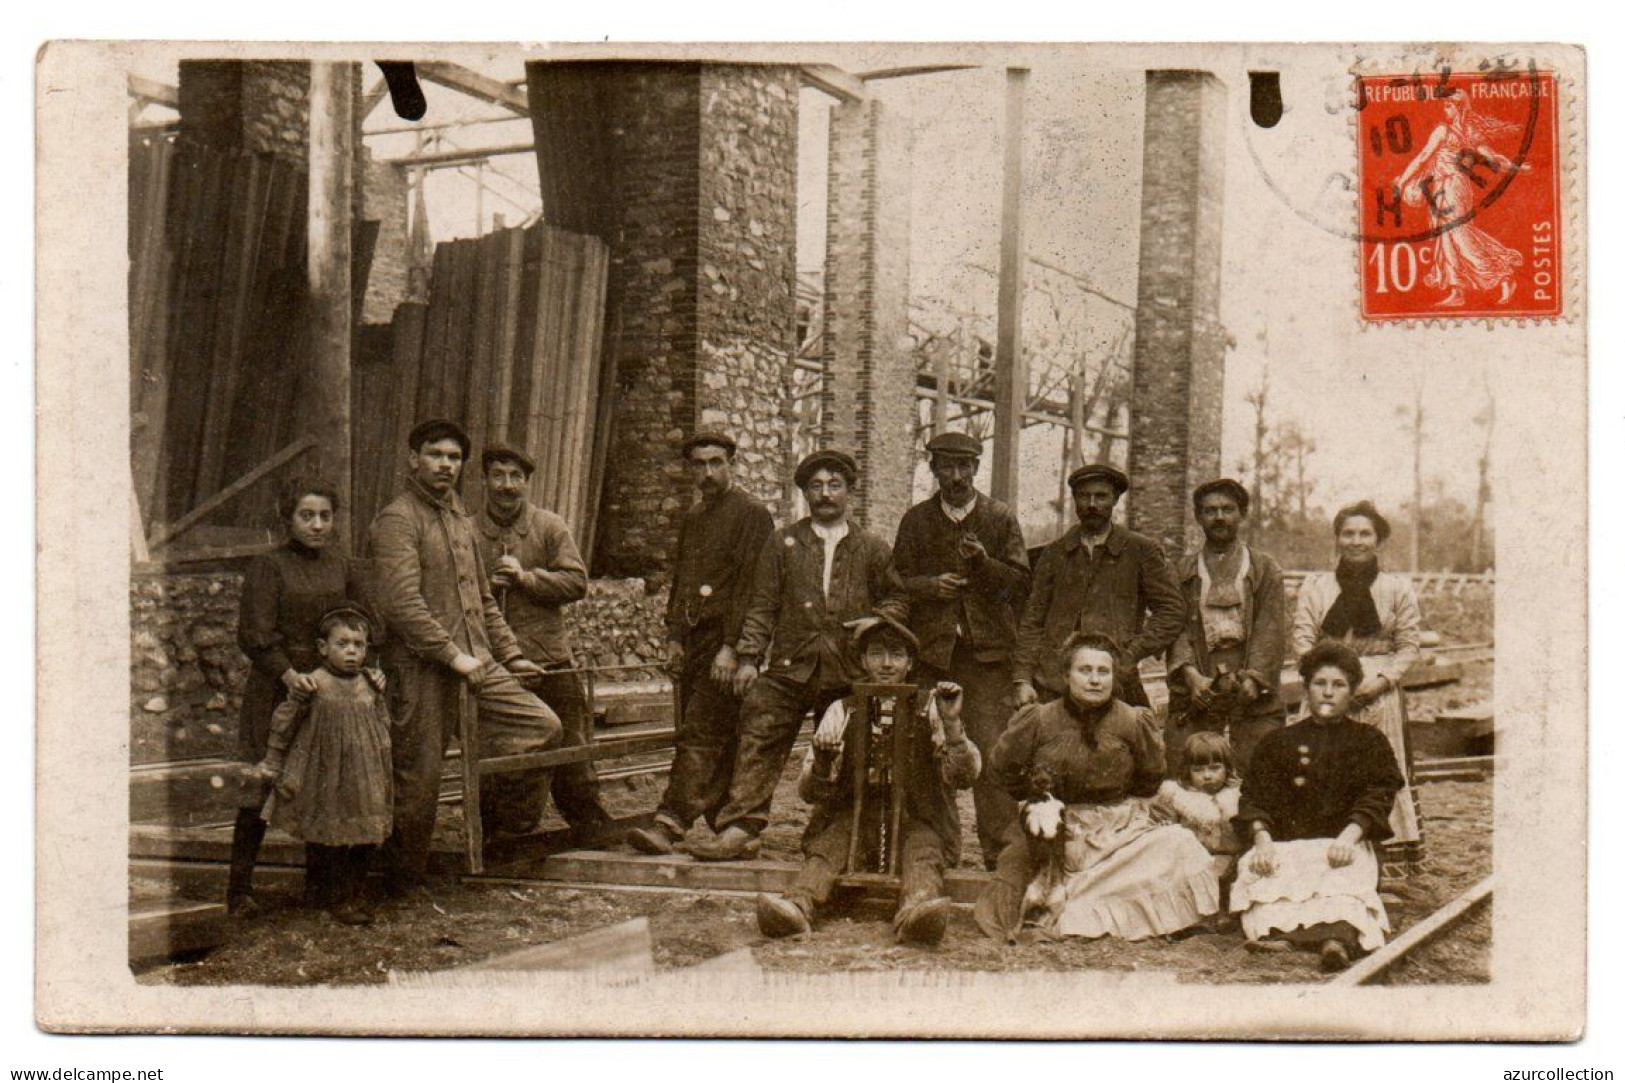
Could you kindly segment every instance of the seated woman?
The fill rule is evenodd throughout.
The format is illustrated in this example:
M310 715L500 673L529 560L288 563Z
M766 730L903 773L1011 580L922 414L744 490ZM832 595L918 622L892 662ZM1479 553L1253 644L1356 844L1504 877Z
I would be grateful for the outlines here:
M1162 782L1165 764L1161 733L1152 712L1112 698L1117 646L1108 636L1077 633L1064 645L1066 695L1045 705L1031 705L1018 712L988 758L991 777L1023 804L1023 830L999 855L997 872L975 908L975 920L986 935L1008 943L1025 921L1058 935L1136 939L1176 933L1219 911L1219 886L1206 849L1187 827L1154 820L1149 800Z
M1252 843L1231 890L1230 908L1239 913L1249 942L1263 950L1319 949L1323 969L1342 970L1353 957L1382 945L1390 924L1377 892L1379 867L1372 846L1389 836L1392 804L1404 781L1387 738L1377 729L1350 719L1351 704L1364 676L1360 659L1348 645L1328 640L1308 650L1299 663L1309 715L1267 736L1257 745L1250 771L1244 778L1236 829Z

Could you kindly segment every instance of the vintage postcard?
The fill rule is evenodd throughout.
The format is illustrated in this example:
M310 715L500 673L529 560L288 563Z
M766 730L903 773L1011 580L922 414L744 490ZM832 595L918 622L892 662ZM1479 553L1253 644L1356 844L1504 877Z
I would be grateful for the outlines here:
M1587 58L1577 46L1514 44L420 45L56 42L38 59L38 453L82 482L40 489L36 1016L46 1030L436 1035L1572 1040L1586 1027Z

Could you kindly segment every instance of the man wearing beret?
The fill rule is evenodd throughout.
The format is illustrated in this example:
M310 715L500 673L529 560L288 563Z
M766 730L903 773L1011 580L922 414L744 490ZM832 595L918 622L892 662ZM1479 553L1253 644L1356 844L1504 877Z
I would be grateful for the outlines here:
M1060 647L1073 632L1104 633L1123 647L1117 670L1117 697L1134 706L1150 706L1137 671L1138 661L1166 652L1184 625L1184 601L1160 546L1154 540L1113 524L1113 511L1129 484L1126 474L1109 464L1090 464L1073 471L1068 480L1079 522L1045 549L1035 569L1033 586L1024 610L1014 668L1015 699L1018 706L1058 697L1064 690Z
M840 450L814 452L799 464L793 478L805 496L811 515L772 534L759 557L737 647L736 687L744 696L740 742L727 802L716 819L720 834L708 844L691 845L690 853L703 860L732 860L756 855L770 814L772 799L797 733L808 710L820 714L845 693L859 674L852 637L874 622L876 613L906 624L908 607L887 543L847 520L849 494L858 477L855 460Z
M403 889L424 875L437 812L443 756L453 736L458 734L462 686L473 690L479 714L484 756L531 753L554 746L562 733L557 715L518 683L518 676L536 674L496 603L479 553L477 531L455 491L471 442L455 422L437 419L418 424L410 433L406 490L377 514L369 530L368 547L374 570L376 604L387 631L383 653L391 707L395 798L393 834L387 847L394 888ZM545 803L546 771L491 776L487 783L492 803L493 831L526 831L539 820Z
M574 668L574 655L563 608L587 596L587 569L567 524L557 513L532 505L526 498L536 463L519 449L497 444L484 448L481 457L485 494L483 510L476 518L481 555L495 597L525 656L543 672L527 684L557 714L563 728L562 748L589 744L591 718L582 683ZM554 804L581 844L606 844L610 817L601 804L595 770L589 761L555 768L550 785Z
M1183 738L1197 730L1228 733L1237 767L1244 775L1259 739L1285 723L1277 686L1284 658L1287 634L1282 570L1270 556L1238 540L1251 503L1247 490L1237 481L1223 477L1198 486L1193 495L1194 511L1205 538L1202 548L1182 556L1174 571L1186 601L1187 619L1168 656L1170 702L1168 740L1170 775L1179 771Z
M920 677L925 686L947 680L964 689L963 715L966 731L986 760L1011 717L1011 661L1019 613L1031 578L1019 520L1007 506L975 490L974 483L982 452L981 441L967 434L949 431L933 438L926 446L938 493L906 511L899 525L894 550L895 565L908 593L912 629L919 639ZM991 870L1015 820L1015 802L1001 787L979 778L974 789L978 834L985 863Z
M728 796L739 738L740 700L733 687L739 664L735 646L741 636L751 573L774 524L770 513L761 502L733 482L731 471L737 447L730 435L700 431L683 443L684 460L699 497L680 520L675 566L666 615L669 665L678 689L676 749L668 784L650 828L629 831L627 841L638 851L655 854L671 853L698 817L704 816L712 828Z

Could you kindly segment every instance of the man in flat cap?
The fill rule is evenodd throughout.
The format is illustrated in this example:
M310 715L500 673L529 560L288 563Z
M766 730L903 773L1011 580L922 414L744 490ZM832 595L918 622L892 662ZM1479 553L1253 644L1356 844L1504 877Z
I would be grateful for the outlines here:
M718 836L707 844L692 845L689 852L703 860L732 860L755 855L770 815L772 799L802 720L809 710L819 714L847 692L860 672L852 640L880 614L906 624L908 606L887 542L848 521L848 500L858 475L855 461L842 451L826 450L810 454L797 467L794 478L810 509L809 516L772 534L759 557L737 647L736 687L744 696L740 742L727 802L717 817Z
M671 853L698 817L705 816L712 829L728 795L739 737L741 700L734 687L739 663L735 647L741 635L751 574L774 523L765 505L732 481L736 443L729 435L700 431L683 443L684 460L698 497L680 520L676 559L666 615L668 661L676 685L679 708L674 758L668 784L650 827L629 832L626 840L638 851L657 854Z
M562 731L557 715L521 685L517 677L540 672L526 657L496 602L479 553L477 532L456 491L471 444L465 432L454 422L439 419L422 422L410 433L406 490L377 514L369 530L368 548L374 571L376 604L387 631L383 654L391 703L395 798L393 833L387 849L393 888L400 890L423 878L435 821L444 753L459 727L462 686L471 688L476 699L485 756L538 752L556 745ZM493 831L520 832L538 822L545 804L546 771L491 776L487 783L492 803Z
M1285 723L1278 687L1287 639L1284 581L1280 567L1269 555L1240 541L1240 531L1249 511L1249 492L1237 481L1223 477L1200 485L1193 493L1194 511L1204 535L1204 545L1180 558L1174 572L1185 599L1188 617L1168 656L1170 704L1167 738L1170 775L1181 771L1183 740L1194 731L1210 731L1228 735L1237 767L1244 776L1257 741Z
M1014 669L1015 698L1018 706L1055 698L1065 690L1060 647L1073 632L1103 633L1121 646L1123 656L1117 660L1117 697L1134 706L1150 706L1136 669L1139 661L1165 652L1184 625L1184 603L1161 548L1154 540L1112 523L1114 508L1129 484L1126 474L1109 464L1089 464L1075 470L1068 478L1079 522L1045 549L1035 569L1033 586L1022 617Z
M587 569L565 519L526 500L535 462L518 449L496 443L481 450L485 503L475 519L479 534L480 553L496 599L526 658L543 672L526 684L557 715L564 730L560 747L576 747L589 743L591 720L585 692L577 672L564 607L587 596ZM554 804L581 844L605 845L611 818L601 804L594 766L588 762L556 767L550 786Z
M912 628L919 640L919 675L924 685L947 680L964 689L963 715L966 731L986 760L1013 714L1011 662L1019 614L1031 577L1019 520L1007 506L977 491L974 484L982 452L981 441L965 433L950 432L935 436L926 446L938 492L908 510L899 524L894 550L895 565L908 593ZM974 791L978 834L985 863L991 870L1015 820L1015 801L991 781L977 780Z

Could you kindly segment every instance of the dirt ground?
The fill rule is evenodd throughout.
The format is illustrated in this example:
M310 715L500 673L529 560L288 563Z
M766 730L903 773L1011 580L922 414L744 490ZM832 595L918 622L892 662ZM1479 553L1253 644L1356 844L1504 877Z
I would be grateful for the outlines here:
M966 907L957 907L946 939L936 951L901 947L893 943L885 904L868 902L823 916L811 936L800 940L768 941L757 932L751 898L723 893L697 895L446 881L435 882L427 893L388 907L372 927L349 928L301 907L292 889L261 889L267 912L256 919L233 921L229 942L199 958L162 965L137 975L146 984L363 984L383 982L389 969L448 969L643 916L650 921L657 968L681 968L747 946L763 969L805 972L888 970L1100 970L1160 972L1191 983L1292 983L1324 980L1311 954L1257 955L1247 952L1240 933L1199 932L1182 938L1139 942L1026 939L1014 947L1000 947L980 936ZM1428 868L1386 897L1395 932L1412 925L1489 874L1492 782L1441 782L1420 787L1428 845ZM1409 983L1453 984L1488 981L1489 923L1486 912L1406 965L1392 980ZM792 798L788 772L776 804L781 818L765 837L763 857L793 859L807 810ZM617 815L648 810L657 800L661 782L647 777L605 783L605 799ZM961 816L967 826L965 867L980 866L966 795ZM440 835L446 845L455 843L455 825L447 816Z

